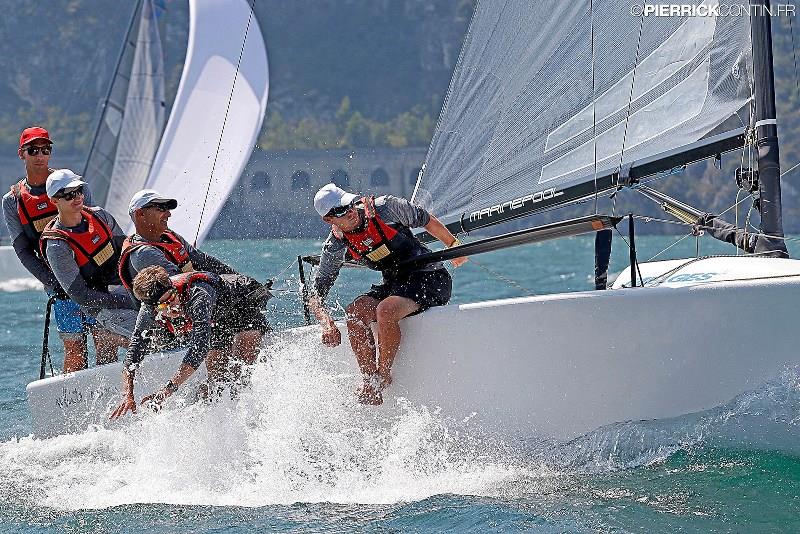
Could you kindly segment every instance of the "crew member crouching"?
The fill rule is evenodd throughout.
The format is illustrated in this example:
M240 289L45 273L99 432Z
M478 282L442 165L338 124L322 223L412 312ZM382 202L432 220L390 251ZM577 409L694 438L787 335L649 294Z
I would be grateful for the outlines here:
M123 399L110 418L115 419L130 411L136 412L134 389L135 372L144 355L146 334L153 329L165 329L177 335L186 335L188 350L176 374L162 389L143 398L142 405L152 401L157 407L195 372L205 360L210 382L227 379L223 353L231 351L235 335L242 331L257 330L262 336L268 329L263 311L270 294L266 287L253 279L242 275L218 275L207 272L193 272L170 276L162 266L151 266L142 270L133 281L133 293L142 303L123 369L122 382ZM250 351L232 355L241 363L250 364L255 360Z
M327 224L331 224L331 232L323 246L314 284L314 292L309 301L310 308L323 327L322 340L328 347L341 344L341 335L323 302L338 275L347 253L356 261L383 274L383 282L357 298L346 308L348 336L364 379L358 401L367 404L382 404L382 390L391 383L391 368L400 343L401 333L399 322L402 318L448 302L451 294L451 276L441 263L406 267L399 265L404 261L429 251L411 232L411 228L421 227L450 248L459 242L441 222L425 210L403 199L387 195L378 197L360 197L344 191L333 184L327 184L316 193L314 200L315 209ZM376 345L370 325L377 321L378 338L376 363ZM464 256L450 261L456 268L468 260Z

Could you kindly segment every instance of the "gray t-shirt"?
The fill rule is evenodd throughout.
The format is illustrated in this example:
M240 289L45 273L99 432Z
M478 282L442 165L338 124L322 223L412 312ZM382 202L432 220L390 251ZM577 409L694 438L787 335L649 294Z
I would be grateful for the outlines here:
M94 316L102 309L135 309L134 304L125 288L120 286L118 277L112 273L108 281L110 285L108 292L90 288L81 274L73 252L67 242L61 239L48 239L46 247L47 259L57 280L72 300L76 302L88 313ZM111 214L101 208L92 208L95 214L110 227L113 237L119 247L125 235ZM77 227L66 227L56 217L55 228L70 231L79 232L87 230L88 224L84 219Z
M39 240L31 240L24 232L22 223L19 218L17 197L9 190L2 198L2 208L4 218L14 250L21 262L30 273L43 284L47 292L51 293L56 282L56 278L39 254ZM88 206L94 205L88 183L84 188L84 204ZM29 185L32 194L39 195L45 193L45 185L32 187Z
M345 260L347 249L346 241L337 237L331 232L324 243L320 257L320 263L315 274L312 292L324 300L335 281ZM388 195L375 198L375 209L378 216L387 224L399 224L409 228L418 228L426 226L430 220L430 214L424 209L409 202L405 199ZM418 271L430 271L443 268L441 261L420 267Z

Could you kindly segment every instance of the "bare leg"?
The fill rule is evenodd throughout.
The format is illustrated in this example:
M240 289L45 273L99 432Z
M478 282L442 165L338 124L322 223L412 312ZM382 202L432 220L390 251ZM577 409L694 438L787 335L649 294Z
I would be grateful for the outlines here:
M399 347L401 336L399 321L419 309L419 304L405 297L395 296L389 296L378 304L376 311L376 315L378 331L378 360L377 371L384 387L391 384L391 368Z
M216 349L210 349L206 356L206 363L208 374L208 378L210 383L217 381L224 381L226 377L226 372L228 361L228 352Z
M376 320L376 309L380 302L372 297L360 296L346 308L348 334L353 351L356 356L359 367L366 380L377 372L375 342L370 324Z
M64 346L64 364L63 371L65 374L84 369L88 366L85 350L86 346L82 337L62 339Z
M96 354L96 364L101 365L118 361L118 348L127 348L128 344L128 339L107 329L95 326L91 330L94 341Z
M249 330L237 333L234 339L233 352L235 358L247 364L251 364L255 362L261 342L263 338L263 334L257 330Z

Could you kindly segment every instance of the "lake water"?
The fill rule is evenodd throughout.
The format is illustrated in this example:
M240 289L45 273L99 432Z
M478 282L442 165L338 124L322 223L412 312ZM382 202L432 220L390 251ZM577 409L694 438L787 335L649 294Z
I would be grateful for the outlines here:
M323 383L296 362L315 359L314 347L282 345L271 349L270 359L255 370L251 387L237 402L166 409L157 416L140 417L121 430L95 430L43 440L31 438L24 386L38 375L44 305L43 294L22 284L0 285L0 362L0 532L205 532L228 533L287 531L320 532L678 532L790 532L800 530L800 449L772 450L753 444L755 435L780 434L784 443L800 438L800 376L793 372L705 414L644 426L622 424L602 429L567 444L500 443L450 431L428 408L401 404L392 425L380 424L368 409L348 402L332 403ZM591 289L593 282L593 239L572 238L481 255L454 273L454 303L522 295ZM272 240L268 241L211 241L204 248L257 278L276 277L279 298L272 301L271 323L279 330L304 323L297 295L297 255L318 252L320 240ZM377 276L365 270L344 270L330 301L344 306ZM649 258L675 241L670 236L641 236L636 239L641 261ZM689 237L667 252L663 259L695 255L695 240ZM629 258L621 240L616 239L611 272L623 270ZM707 237L700 242L704 255L732 251ZM60 343L53 335L54 363L60 366Z

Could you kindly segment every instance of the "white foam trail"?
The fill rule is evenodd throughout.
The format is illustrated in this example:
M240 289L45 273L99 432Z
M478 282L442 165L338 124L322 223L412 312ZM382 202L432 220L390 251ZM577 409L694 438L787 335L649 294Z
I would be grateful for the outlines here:
M176 504L258 506L299 502L386 503L413 501L444 493L494 496L516 480L552 476L551 472L518 464L441 420L435 412L415 406L401 399L379 409L357 405L353 394L357 381L356 376L337 374L329 352L319 350L317 332L303 338L276 340L266 352L267 361L254 369L251 386L238 399L178 408L173 405L158 414L140 418L117 430L102 429L44 440L26 438L0 444L0 500L34 503L60 509L101 508L131 503L154 502Z
M43 290L43 285L36 279L32 277L28 278L15 278L3 281L0 281L0 292L17 292L33 290Z

